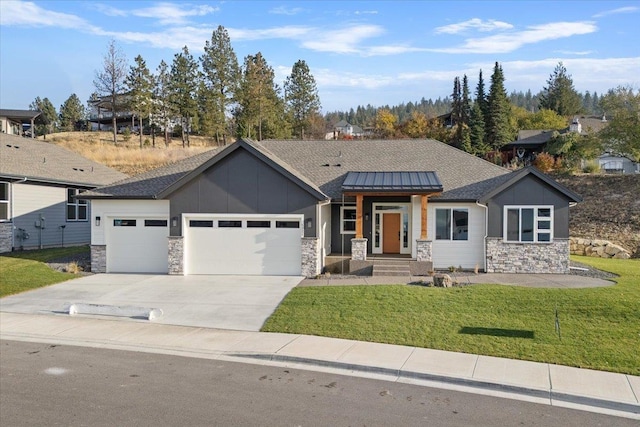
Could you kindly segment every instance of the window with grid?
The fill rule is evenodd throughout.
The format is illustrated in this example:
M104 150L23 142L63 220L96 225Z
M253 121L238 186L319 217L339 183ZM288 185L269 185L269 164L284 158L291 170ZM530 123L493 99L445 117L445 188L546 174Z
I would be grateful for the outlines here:
M505 206L504 210L505 214L504 229L504 239L508 242L523 242L528 243L545 242L551 242L553 239L553 206Z
M88 221L88 202L87 200L75 198L75 196L79 194L79 190L70 188L67 191L67 208L66 217L67 221Z

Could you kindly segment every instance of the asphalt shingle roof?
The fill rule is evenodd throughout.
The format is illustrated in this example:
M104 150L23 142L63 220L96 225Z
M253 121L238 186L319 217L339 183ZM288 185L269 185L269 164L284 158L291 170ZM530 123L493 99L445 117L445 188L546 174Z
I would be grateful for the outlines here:
M109 184L127 177L127 175L99 163L95 162L64 148L48 142L6 134L0 134L0 176L8 178L26 178L30 180L64 184L72 184L84 187L95 187Z
M491 180L510 175L507 170L438 141L409 139L405 140L293 140L245 141L291 173L333 199L339 199L342 195L342 186L348 172L380 172L435 171L444 189L443 193L432 198L440 200L476 200L495 186ZM219 151L213 150L184 160L93 191L85 194L95 197L135 198L153 198L190 172L212 159Z

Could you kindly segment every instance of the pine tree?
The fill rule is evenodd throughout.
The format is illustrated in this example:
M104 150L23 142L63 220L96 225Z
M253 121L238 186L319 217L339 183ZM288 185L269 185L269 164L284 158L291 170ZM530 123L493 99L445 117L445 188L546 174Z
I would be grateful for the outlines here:
M183 147L190 144L189 135L191 128L193 119L196 115L197 109L196 97L199 84L199 72L197 63L189 52L188 47L184 46L181 52L175 55L171 68L169 86L171 103L175 111L181 117L182 137L182 141Z
M469 128L470 124L470 118L471 110L469 94L468 79L464 74L462 83L461 106L461 125L458 131L458 137L461 142L462 149L468 152L471 152L470 134Z
M94 85L98 94L109 98L112 116L113 143L117 145L117 118L118 112L124 108L120 99L125 89L126 65L126 58L122 52L116 44L114 40L111 40L108 45L106 53L103 58L103 68L96 72Z
M206 41L203 54L200 58L203 75L203 81L200 92L200 112L205 133L215 137L219 145L221 138L226 145L226 136L228 132L228 121L227 116L233 105L241 76L240 67L234 50L231 45L231 41L227 31L223 26L219 26L212 34L210 41Z
M509 121L510 106L504 85L504 77L502 67L496 62L494 67L494 71L491 77L491 84L488 99L488 118L485 122L486 141L492 150L498 150L505 144L511 141L512 137L512 133Z
M67 131L79 130L81 126L82 121L85 117L85 109L82 103L76 94L74 93L60 106L59 121L60 130Z
M164 128L164 134L165 146L169 146L170 136L170 130L171 120L173 117L173 107L171 102L170 81L171 80L169 67L163 59L159 65L156 71L155 85L153 95L153 100L156 110L157 117L152 125L153 129L158 122Z
M483 78L483 73L481 69L479 72L479 79L476 88L475 96L476 95L475 101L479 106L484 118L486 124L488 117L488 103L487 96L485 92L485 86Z
M147 117L149 121L153 111L153 99L154 79L145 62L140 54L134 60L136 65L131 67L129 73L126 79L126 85L129 91L129 106L138 118L140 149L143 145L143 117Z
M58 115L53 105L48 98L40 99L40 97L36 97L36 99L30 104L29 109L35 111L40 111L41 113L35 120L36 128L35 130L37 135L44 135L45 139L48 133L53 133L56 128L58 117Z
M318 114L321 107L320 100L315 80L308 66L304 60L298 60L293 66L291 74L286 80L284 84L285 98L288 110L292 118L292 123L294 131L304 140L305 131L310 125L310 118Z
M570 116L581 112L581 104L579 95L573 86L573 82L562 62L559 62L547 82L547 86L543 90L540 102L540 107L546 109L552 110L563 116Z
M452 145L457 148L462 148L462 113L461 90L460 79L456 76L454 79L453 91L451 95L451 123L452 127L455 131L454 136L452 141Z
M480 103L475 102L472 107L470 115L469 126L469 150L464 150L476 155L483 156L487 151L484 141L485 139L485 127L484 116L480 108Z
M239 136L261 140L267 137L285 137L291 130L285 115L284 101L279 96L279 87L274 83L275 75L273 68L269 66L260 52L255 55L249 55L245 58L243 66L243 75L238 96L238 104L235 113Z

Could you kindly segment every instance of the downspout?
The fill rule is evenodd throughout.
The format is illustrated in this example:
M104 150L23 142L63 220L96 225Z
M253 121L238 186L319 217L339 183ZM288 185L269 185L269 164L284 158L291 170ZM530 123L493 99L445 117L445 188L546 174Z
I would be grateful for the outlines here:
M327 205L331 203L330 199L316 204L316 236L320 241L321 245L320 249L321 263L320 267L321 273L325 266L325 256L323 255L325 246L324 237L325 237L322 231L322 218L321 213L322 207Z
M15 183L11 183L10 186L10 210L9 214L11 219L12 227L12 251L15 247L15 231L16 227L14 221L14 191L13 184ZM25 176L24 178L19 181L15 182L18 183L22 183L26 182L28 178ZM34 131L32 127L32 135Z
M483 240L483 268L486 274L487 270L487 248L488 226L488 206L482 204L477 201L476 200L476 205L485 209L485 230Z

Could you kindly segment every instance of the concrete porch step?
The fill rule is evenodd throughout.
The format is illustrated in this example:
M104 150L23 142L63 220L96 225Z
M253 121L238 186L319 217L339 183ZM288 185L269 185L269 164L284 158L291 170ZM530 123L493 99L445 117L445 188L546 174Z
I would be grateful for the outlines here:
M375 270L375 268L372 275L375 276L410 276L410 272L409 269L401 271L397 270Z

